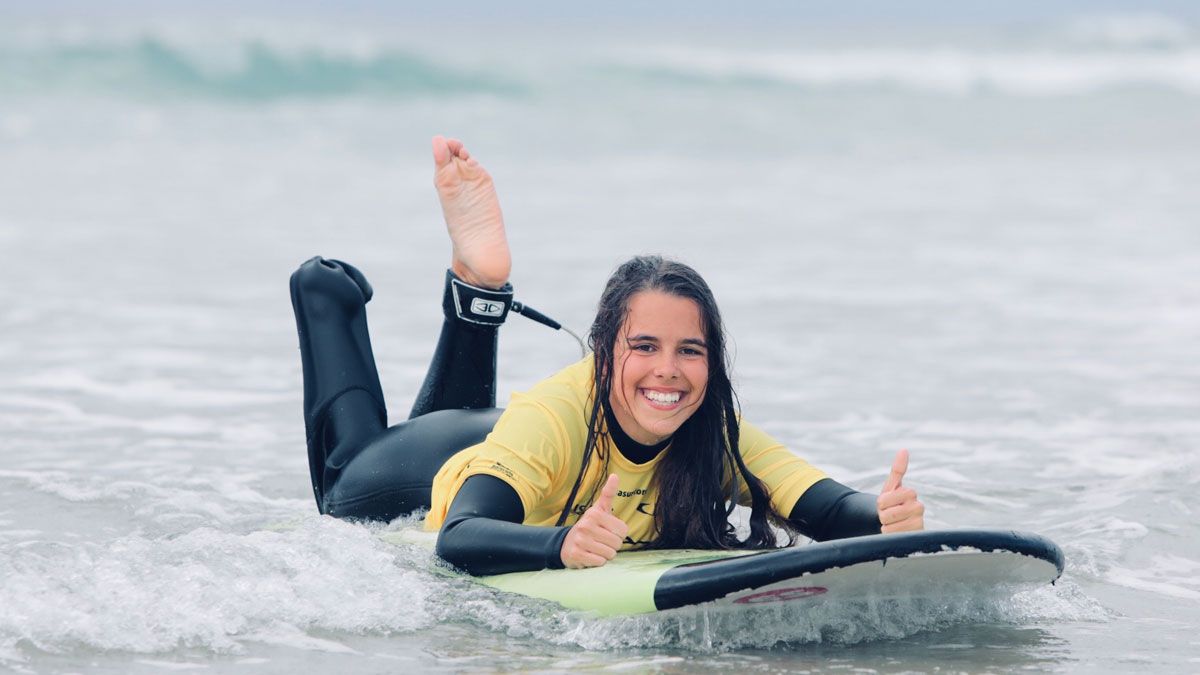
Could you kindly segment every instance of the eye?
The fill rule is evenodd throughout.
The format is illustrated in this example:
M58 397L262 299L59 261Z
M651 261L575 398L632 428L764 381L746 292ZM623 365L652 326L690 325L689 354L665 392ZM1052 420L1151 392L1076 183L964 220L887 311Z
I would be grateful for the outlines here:
M647 343L639 343L631 346L630 349L634 351L639 351L645 353L652 353L655 349L653 344Z
M703 356L704 352L696 348L690 347L684 347L679 351L683 354L687 356Z

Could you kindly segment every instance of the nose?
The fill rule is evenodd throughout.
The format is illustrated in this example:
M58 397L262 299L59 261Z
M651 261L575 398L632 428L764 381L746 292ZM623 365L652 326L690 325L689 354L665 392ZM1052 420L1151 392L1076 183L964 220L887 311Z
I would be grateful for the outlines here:
M653 373L657 377L663 379L673 379L677 378L680 372L676 354L669 351L664 351L660 353L660 358L656 361Z

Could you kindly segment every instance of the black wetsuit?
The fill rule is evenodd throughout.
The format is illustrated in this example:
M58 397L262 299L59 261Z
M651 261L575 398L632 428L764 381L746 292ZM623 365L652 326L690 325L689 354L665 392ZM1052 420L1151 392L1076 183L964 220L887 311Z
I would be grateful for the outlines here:
M367 330L365 307L373 292L363 274L349 264L317 257L305 262L291 277L291 296L297 323L304 378L304 408L310 469L314 493L320 512L340 518L385 521L430 506L432 480L445 461L457 452L483 440L502 411L495 408L497 327L465 321L456 314L448 287L443 303L445 319L429 370L408 420L388 428L386 409ZM439 536L437 550L443 558L475 575L563 567L559 551L570 527L523 526L525 513L517 492L501 479L486 475L470 476L454 498ZM874 496L852 490L831 479L822 479L802 494L788 518L804 535L821 540L880 533ZM628 437L610 420L618 450L635 464L647 462L666 446L642 446Z

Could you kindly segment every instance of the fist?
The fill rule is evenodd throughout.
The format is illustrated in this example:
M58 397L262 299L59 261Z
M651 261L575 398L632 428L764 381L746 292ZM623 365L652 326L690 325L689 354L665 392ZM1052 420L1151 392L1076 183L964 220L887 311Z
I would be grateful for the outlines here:
M628 531L628 525L612 514L612 502L618 488L618 476L612 473L603 487L599 498L570 529L561 548L560 556L565 566L574 569L601 566L613 559L621 546Z
M900 450L897 454L890 473L877 500L877 507L882 533L888 533L924 530L923 520L924 508L914 489L902 485L903 477L907 470L909 456L907 450Z

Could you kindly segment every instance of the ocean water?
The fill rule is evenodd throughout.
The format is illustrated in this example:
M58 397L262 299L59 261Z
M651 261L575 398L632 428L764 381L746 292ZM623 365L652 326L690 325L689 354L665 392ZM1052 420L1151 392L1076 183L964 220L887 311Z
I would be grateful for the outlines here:
M1200 414L1200 24L1165 14L1082 15L1016 23L804 26L789 22L678 27L670 24L438 26L389 17L88 19L63 15L11 17L0 25L0 544L0 668L20 672L593 670L645 672L1200 671ZM429 552L384 546L365 528L317 516L307 479L298 350L285 282L298 263L316 253L357 263L377 289L368 316L393 422L403 419L425 369L439 325L440 277L450 255L431 182L428 138L437 132L462 137L496 178L509 227L518 297L582 332L609 271L632 253L661 252L695 264L716 290L735 348L735 377L746 415L844 483L877 491L897 448L911 449L909 480L927 505L929 527L1011 527L1045 534L1065 548L1068 568L1057 585L1010 596L777 609L733 617L702 609L623 619L593 619L444 578ZM579 357L572 339L515 317L501 337L501 400Z

